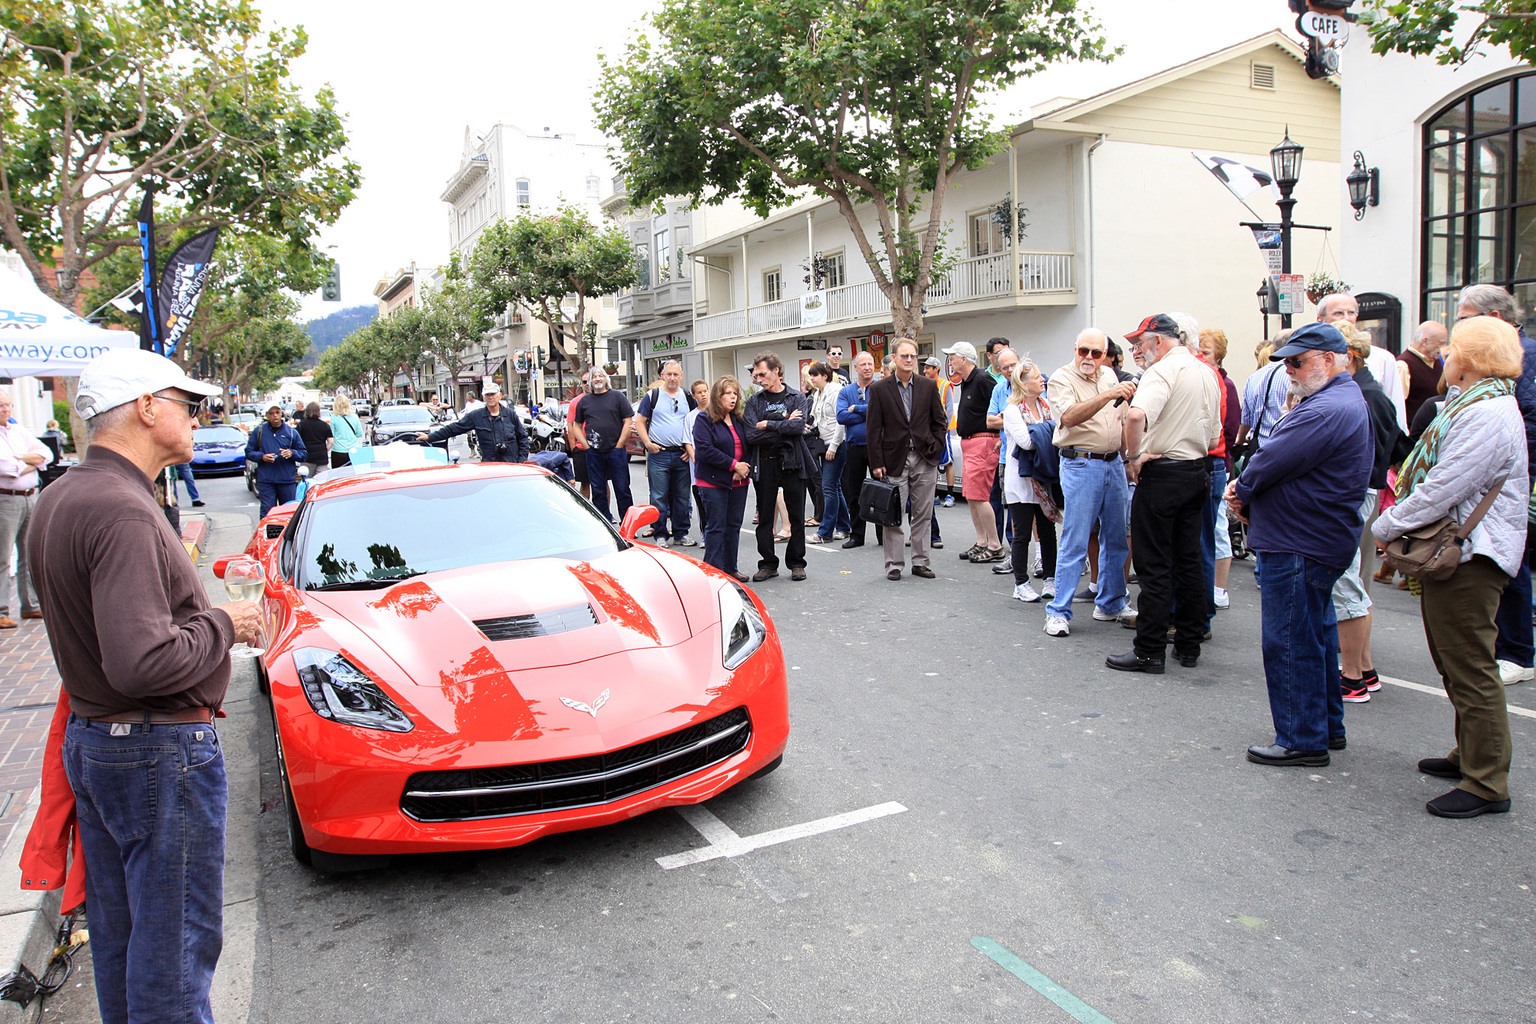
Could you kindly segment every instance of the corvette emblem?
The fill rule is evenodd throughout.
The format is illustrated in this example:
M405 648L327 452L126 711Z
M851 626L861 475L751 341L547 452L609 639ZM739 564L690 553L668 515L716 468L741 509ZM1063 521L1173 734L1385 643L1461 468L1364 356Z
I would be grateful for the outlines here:
M606 704L610 696L610 690L605 689L590 705L584 702L565 697L561 698L562 703L571 708L589 714L595 719L599 710Z

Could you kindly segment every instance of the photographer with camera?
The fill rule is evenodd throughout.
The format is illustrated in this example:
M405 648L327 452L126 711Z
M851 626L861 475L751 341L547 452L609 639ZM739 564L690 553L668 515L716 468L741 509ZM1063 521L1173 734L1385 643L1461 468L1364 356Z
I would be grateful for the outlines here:
M500 387L492 383L486 387L483 394L485 405L468 412L458 419L435 427L431 432L418 434L418 440L428 443L435 443L474 430L482 462L527 462L530 448L528 435L513 407L502 404Z

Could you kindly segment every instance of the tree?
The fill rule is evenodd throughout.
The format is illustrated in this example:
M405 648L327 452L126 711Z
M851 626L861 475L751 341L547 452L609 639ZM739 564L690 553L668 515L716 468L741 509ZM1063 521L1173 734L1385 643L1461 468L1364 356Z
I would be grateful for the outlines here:
M356 164L340 155L347 139L330 91L322 90L311 105L286 81L289 63L305 50L303 30L262 32L259 15L249 4L210 0L0 0L0 239L18 253L40 287L73 309L85 271L138 242L135 217L140 187L155 182L177 213L159 226L168 237L227 223L252 226L297 248L307 248L320 226L332 223L352 198L360 179Z
M625 234L616 227L598 228L578 209L564 205L554 214L524 213L512 221L500 220L484 229L470 259L470 277L485 293L491 310L505 310L522 303L558 332L562 355L571 359L578 373L589 365L589 347L596 337L596 322L586 320L586 302L635 284L638 275L634 253ZM575 310L569 313L562 304L566 298L575 298Z
M425 337L423 352L447 368L455 384L461 372L478 361L478 348L481 337L493 326L490 296L465 272L458 252L454 252L443 271L444 277L440 285L425 292L421 302L424 314L422 327Z
M378 328L380 321L374 321L355 331L345 340L322 353L313 376L314 385L321 390L349 389L376 400L382 390L384 382L391 378L400 364L399 359Z
M1486 48L1506 46L1516 59L1529 62L1536 54L1536 0L1486 0L1480 3L1466 3L1459 0L1415 0L1411 2L1386 2L1373 0L1370 7L1361 13L1361 20L1371 31L1373 51L1379 54L1398 52L1421 56L1434 55L1439 64L1462 64ZM1461 43L1455 42L1464 18L1470 19L1474 27Z
M961 172L979 167L1006 144L1006 132L995 130L979 108L984 95L1058 61L1111 59L1096 22L1078 10L1077 0L728 0L666 0L652 21L658 42L640 34L617 64L605 60L596 105L600 126L621 143L620 165L634 206L676 195L707 203L739 195L762 217L808 193L832 200L845 218L875 279L890 302L897 337L915 338L921 328L923 299L943 263L942 212L947 190ZM873 207L878 235L871 239L858 216Z

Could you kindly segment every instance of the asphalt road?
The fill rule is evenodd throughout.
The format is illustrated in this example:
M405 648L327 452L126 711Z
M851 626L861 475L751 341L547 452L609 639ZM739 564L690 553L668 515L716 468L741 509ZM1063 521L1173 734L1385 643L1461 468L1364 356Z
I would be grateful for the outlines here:
M227 940L216 991L220 1021L795 1021L1096 1022L1291 1021L1536 1021L1536 717L1514 715L1513 813L1455 822L1429 817L1422 805L1448 785L1415 772L1415 760L1450 748L1451 709L1442 696L1394 684L1346 712L1349 746L1325 769L1274 769L1246 763L1245 746L1273 739L1258 652L1258 603L1248 562L1233 568L1231 610L1220 613L1199 667L1150 678L1107 671L1102 657L1129 649L1131 633L1079 610L1068 639L1043 634L1043 607L1009 600L1010 581L954 557L971 542L964 506L940 513L949 546L934 557L940 579L885 581L877 549L812 548L807 582L771 581L758 588L776 619L790 669L793 733L783 768L709 802L709 816L745 837L894 803L904 810L731 857L667 869L656 860L707 846L702 834L676 810L505 851L403 858L381 871L323 877L293 862L286 847L265 708L247 666L237 670L225 740L232 784ZM1376 587L1375 666L1386 677L1437 686L1413 601L1405 593ZM216 528L211 555L241 548L256 510L233 479L204 485ZM1512 687L1510 701L1536 713L1536 685ZM752 539L742 536L742 565L752 564Z

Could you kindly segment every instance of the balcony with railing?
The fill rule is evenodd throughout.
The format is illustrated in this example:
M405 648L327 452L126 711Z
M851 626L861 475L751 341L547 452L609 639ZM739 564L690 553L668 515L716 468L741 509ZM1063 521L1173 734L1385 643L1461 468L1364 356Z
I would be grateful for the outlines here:
M1048 251L1020 252L1017 285L1009 281L1008 268L1011 254L1007 252L965 259L934 279L923 301L928 313L941 312L944 307L982 300L1070 295L1075 291L1074 252ZM694 332L696 344L794 329L802 327L802 296L794 297L697 318ZM890 301L873 280L826 290L825 295L826 320L828 324L889 314Z

